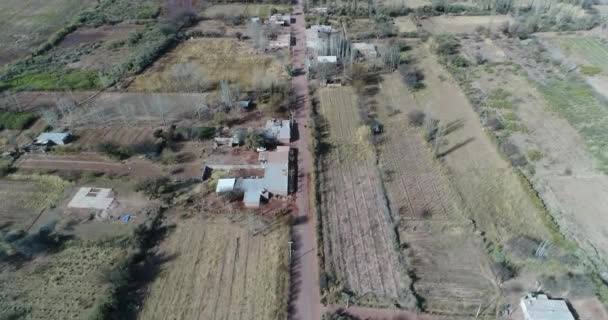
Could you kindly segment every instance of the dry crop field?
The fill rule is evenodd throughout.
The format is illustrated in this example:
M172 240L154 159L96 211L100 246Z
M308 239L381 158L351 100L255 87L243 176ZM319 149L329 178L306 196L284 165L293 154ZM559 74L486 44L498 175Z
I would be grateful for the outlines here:
M475 32L476 28L483 27L495 31L503 24L506 22L514 22L510 16L502 15L497 15L495 16L438 16L420 20L422 28L433 34L444 33L458 34Z
M223 80L239 84L242 90L249 90L257 86L286 80L286 76L281 62L270 55L257 53L250 43L233 39L221 39L206 38L190 40L180 44L177 48L155 63L151 69L139 76L129 88L132 91L145 91L149 92L162 91L179 91L179 88L172 88L172 83L168 77L172 66L181 63L188 63L199 68L201 73L205 74L210 84L215 85Z
M397 27L399 32L403 33L412 32L416 32L417 30L417 26L409 16L405 16L407 17L398 17L394 18L394 22Z
M326 88L319 91L322 114L327 119L332 150L323 159L323 171L319 177L322 197L320 211L322 219L323 233L324 271L343 285L345 289L355 292L356 298L366 297L367 301L361 300L355 303L387 304L392 302L411 307L413 298L408 291L408 279L400 262L399 254L395 249L397 245L392 220L382 189L380 176L373 155L373 147L367 142L365 134L362 140L357 136L361 133L366 133L369 129L360 123L356 102L356 97L352 89L348 87L330 89Z
M59 204L64 195L64 190L69 184L58 177L52 176L38 176L10 175L0 181L0 225L8 225L12 229L24 229L34 222L39 213L50 206Z
M92 314L96 303L109 293L106 285L99 281L99 273L117 259L124 250L111 247L101 247L96 245L76 242L59 252L48 256L42 256L20 267L16 267L0 262L0 314L11 319L54 319L88 319Z
M158 277L152 283L139 316L140 319L244 319L285 319L287 315L287 305L289 281L289 259L288 255L289 227L280 223L275 224L265 231L257 232L252 228L257 222L255 215L232 221L226 217L212 218L196 217L178 222L177 228L161 246L161 250L169 259Z
M78 13L83 9L95 3L95 1L89 0L38 0L30 1L8 0L3 0L0 4L0 28L2 32L0 35L0 65L13 61L28 54L39 45L47 40L50 35L62 28Z
M215 4L204 10L204 17L209 18L221 18L241 16L250 17L258 17L265 18L269 17L272 9L276 9L280 13L287 13L291 12L291 6L287 5L273 4L238 4Z
M492 301L498 297L500 293L481 239L474 231L473 227L462 211L459 196L453 191L447 178L441 170L441 166L424 140L422 132L408 125L407 109L401 106L416 104L411 94L407 91L398 74L393 74L384 77L380 87L380 96L381 106L378 111L379 118L384 126L384 139L380 148L379 164L384 173L384 181L392 212L399 218L398 226L399 236L402 246L408 246L405 251L407 266L412 268L416 276L414 286L416 293L424 298L424 310L433 313L452 315L470 316L476 313L479 306L483 306L482 315L493 315L496 305Z
M155 127L111 126L113 127L93 128L89 128L76 130L72 133L79 138L72 144L75 146L79 146L84 148L91 147L104 143L111 142L126 146L142 143L155 140L153 134Z

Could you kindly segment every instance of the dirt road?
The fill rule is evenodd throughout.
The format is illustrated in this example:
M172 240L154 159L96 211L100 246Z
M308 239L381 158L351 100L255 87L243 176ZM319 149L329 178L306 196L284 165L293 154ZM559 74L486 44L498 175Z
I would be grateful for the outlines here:
M295 214L301 223L295 226L293 232L295 247L292 264L292 278L290 319L305 320L316 320L321 318L321 311L319 279L316 236L315 230L316 222L311 210L311 175L313 166L312 157L309 150L310 133L307 125L309 118L309 112L307 108L308 87L304 67L306 50L305 41L305 23L301 1L294 5L294 16L296 21L293 25L296 36L296 43L292 50L292 65L297 74L292 79L292 84L296 98L296 117L299 136L298 140L292 143L292 147L297 148L299 153L298 159L299 181L296 199L297 210Z

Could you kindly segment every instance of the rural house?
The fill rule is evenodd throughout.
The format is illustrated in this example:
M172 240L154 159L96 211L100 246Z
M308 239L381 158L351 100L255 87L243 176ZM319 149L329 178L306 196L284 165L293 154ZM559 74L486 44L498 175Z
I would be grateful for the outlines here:
M100 217L105 219L109 217L109 210L117 207L118 203L115 198L113 190L109 188L81 187L68 204L68 208L83 209L90 209L100 211Z
M268 140L282 144L286 145L291 142L291 124L290 120L271 119L267 121L263 135Z
M216 193L222 193L235 191L239 191L243 192L243 201L246 208L259 208L261 201L269 199L270 195L286 196L289 192L289 157L290 147L286 146L280 146L274 151L265 151L259 153L259 158L260 165L264 170L264 176L260 178L231 178L219 179L216 189Z
M536 295L528 295L521 299L520 306L524 314L525 320L575 320L566 303L564 300L557 300L549 299L545 294L540 294Z
M38 145L64 145L70 142L71 137L72 139L71 133L67 132L43 132L36 138L34 143Z

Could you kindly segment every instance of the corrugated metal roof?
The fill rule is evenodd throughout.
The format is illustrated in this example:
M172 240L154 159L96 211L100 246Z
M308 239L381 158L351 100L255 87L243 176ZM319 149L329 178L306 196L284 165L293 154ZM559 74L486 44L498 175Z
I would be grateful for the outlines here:
M67 132L44 132L39 135L36 139L36 143L45 144L49 142L53 142L55 144L64 144L66 140L70 137L71 134Z

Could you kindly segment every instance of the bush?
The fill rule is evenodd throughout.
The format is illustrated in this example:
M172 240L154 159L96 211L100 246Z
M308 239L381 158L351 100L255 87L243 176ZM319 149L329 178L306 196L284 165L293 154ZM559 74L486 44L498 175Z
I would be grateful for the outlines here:
M153 197L158 197L164 193L169 192L171 188L169 179L165 177L160 177L158 178L148 178L138 182L135 187L135 190L139 192L143 192L143 193Z
M111 142L107 142L99 145L98 150L99 151L106 154L112 158L119 160L123 160L128 158L132 156L134 152L127 147L118 145L117 143Z
M424 112L417 110L408 113L408 119L410 124L416 127L420 127L424 124L425 118L426 116Z
M581 66L579 69L581 73L585 75L592 76L596 75L602 72L602 69L598 67L594 66L590 66L586 65L587 66Z
M422 89L426 86L423 82L424 78L425 78L423 73L420 69L416 68L409 67L409 65L403 65L399 67L399 71L405 84L413 91Z
M457 38L450 34L440 34L435 37L435 44L434 48L436 53L443 56L450 55L459 54L460 44Z
M31 125L38 117L38 116L32 113L26 112L4 111L0 111L0 129L4 129L21 130L25 129Z

